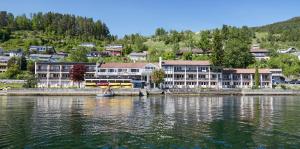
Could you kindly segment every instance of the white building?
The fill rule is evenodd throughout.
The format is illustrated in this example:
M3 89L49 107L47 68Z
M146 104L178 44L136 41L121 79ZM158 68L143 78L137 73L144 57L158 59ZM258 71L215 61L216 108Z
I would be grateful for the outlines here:
M77 63L59 62L36 62L35 65L35 74L37 77L39 81L38 83L38 87L44 88L53 87L57 88L62 87L68 87L77 86L77 83L74 83L70 78L70 71L75 64L82 64L86 66L87 70L85 75L85 79L94 78L96 70L95 71L96 65L96 63L83 63L75 62ZM82 83L82 86L84 86L84 83Z
M137 63L108 63L100 64L97 68L96 76L98 80L114 83L130 82L132 83L137 82L147 84L151 83L150 82L150 76L153 70L157 69L159 68L157 64L136 62Z
M145 51L140 53L133 52L128 55L129 59L131 59L133 61L146 61L147 59L147 52Z
M78 46L84 47L93 48L97 46L93 43L82 43Z
M209 61L191 61L175 60L170 61L162 61L161 65L166 74L164 84L166 87L173 88L217 88L215 89L222 88L250 88L254 85L254 81L255 69L219 69L215 68L211 65ZM271 72L267 69L259 69L260 85L258 85L262 88L272 88L272 79Z

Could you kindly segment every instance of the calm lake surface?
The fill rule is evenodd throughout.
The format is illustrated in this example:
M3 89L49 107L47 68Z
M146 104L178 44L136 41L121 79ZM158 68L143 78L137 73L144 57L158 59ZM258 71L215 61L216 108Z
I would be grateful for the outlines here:
M147 98L129 97L121 97L97 99L94 97L0 97L0 148L91 148L107 149L112 148L162 148L181 149L190 148L194 149L211 148L270 148L274 149L291 148L300 148L300 97L293 96L289 97L243 97L233 96L217 97L175 96L155 96Z

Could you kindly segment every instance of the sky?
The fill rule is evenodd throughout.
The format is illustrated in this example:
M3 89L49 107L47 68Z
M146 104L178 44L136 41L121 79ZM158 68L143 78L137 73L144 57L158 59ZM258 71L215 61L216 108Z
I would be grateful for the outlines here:
M167 30L174 29L179 30L191 30L197 32L202 30L220 27L224 24L236 26L241 26L245 25L250 26L259 26L289 19L293 17L300 16L300 0L0 0L0 10L11 12L15 15L28 14L38 12L48 12L48 11L72 14L89 17L91 17L96 20L100 20L106 23L110 30L111 34L121 37L126 34L139 33L143 35L150 35L154 34L156 28L161 27L165 28Z

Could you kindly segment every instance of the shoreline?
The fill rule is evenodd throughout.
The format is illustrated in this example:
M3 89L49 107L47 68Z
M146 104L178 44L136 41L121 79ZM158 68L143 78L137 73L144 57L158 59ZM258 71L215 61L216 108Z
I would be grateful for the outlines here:
M212 89L172 89L168 90L152 89L148 90L142 89L113 89L115 96L140 96L142 91L144 96L150 95L172 95L187 96L185 95L192 96L228 96L232 95L241 96L300 96L300 90L294 90L272 89L218 89L220 90ZM102 93L101 89L88 88L78 89L72 89L50 88L37 88L33 89L12 89L4 91L0 91L0 96L95 96Z

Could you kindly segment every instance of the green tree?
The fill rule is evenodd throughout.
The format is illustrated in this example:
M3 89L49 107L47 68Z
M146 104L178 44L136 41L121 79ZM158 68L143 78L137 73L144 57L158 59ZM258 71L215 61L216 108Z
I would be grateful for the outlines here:
M192 51L188 51L190 52L184 52L182 56L183 59L186 60L192 60L193 56L193 55Z
M247 43L245 43L243 42L238 39L229 39L226 43L225 49L224 60L224 65L225 67L236 68L245 68L254 63L255 61L253 56L250 52L250 48Z
M84 48L79 48L77 49L72 51L69 56L68 59L68 61L75 62L88 62L87 53L89 52Z
M210 31L205 31L201 32L201 36L200 34L201 37L197 47L201 49L202 49L204 54L207 54L208 50L212 49L211 48L210 35Z
M164 81L165 73L162 69L157 69L159 70L154 70L151 75L151 79L153 83L158 84L162 83Z
M33 75L31 75L27 77L26 80L25 84L22 86L25 88L36 88L38 83L38 82L37 78Z
M219 30L217 30L219 29L215 30L213 34L212 49L211 57L210 59L213 65L216 66L223 66L224 62L223 59L224 55L224 51L223 46L221 35Z
M7 70L5 73L6 78L11 79L15 79L17 75L21 72L18 65L14 64L15 65L11 65Z
M27 64L27 71L33 74L35 73L35 62L30 60L29 60Z
M168 34L168 32L163 28L157 28L155 32L155 36L159 37L160 36L164 36Z
M255 84L254 88L257 89L259 88L260 84L260 79L258 66L256 66L255 69L255 77L254 75L255 79Z
M8 68L13 67L11 66L17 65L19 68L18 58L17 57L13 57L9 59L7 65Z
M27 70L27 61L25 56L23 55L22 57L18 58L18 62L17 63L19 64L20 68L20 70L25 71L23 70Z
M176 54L172 51L165 51L163 54L163 59L166 60L174 60L176 58Z

